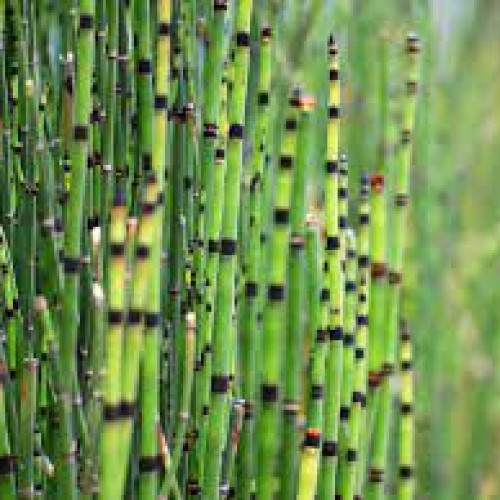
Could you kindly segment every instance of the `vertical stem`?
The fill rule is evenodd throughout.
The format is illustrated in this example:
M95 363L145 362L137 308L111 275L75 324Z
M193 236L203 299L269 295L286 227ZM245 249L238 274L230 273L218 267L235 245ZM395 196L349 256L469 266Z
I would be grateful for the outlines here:
M250 24L253 0L238 0L235 11L236 45L234 67L235 80L229 103L229 134L227 166L224 193L224 206L221 230L220 245L219 278L216 299L218 307L214 322L213 355L213 367L211 377L211 403L207 439L207 452L205 452L205 472L203 482L203 498L212 499L218 498L222 449L224 441L223 431L226 411L228 411L227 394L229 387L229 378L230 360L228 350L228 333L231 327L235 292L237 229L239 217L240 193L240 185L243 157L243 143L247 84L249 60Z
M325 261L329 274L329 283L331 307L329 323L329 333L330 339L326 362L326 388L324 406L322 457L318 487L319 500L329 500L333 497L335 490L335 479L337 459L337 441L340 400L340 391L342 371L342 345L343 335L342 314L343 292L341 263L342 257L341 233L339 229L340 212L339 201L339 134L340 92L338 54L338 45L331 37L328 44L329 60L329 78L330 82L328 104L326 174L325 183L325 226L326 232Z
M287 269L288 279L286 314L285 367L284 403L283 454L281 461L281 487L280 494L283 499L295 499L296 487L296 474L299 458L299 446L298 411L301 403L300 399L301 389L300 385L302 348L303 340L304 318L302 305L305 299L304 288L304 243L305 221L305 191L309 170L309 116L315 104L314 99L307 96L301 96L299 124L297 135L297 154L293 182L290 215L290 256Z
M400 413L398 435L398 451L399 469L398 500L412 500L414 497L414 479L413 475L414 457L414 418L413 411L414 397L412 359L412 345L408 325L403 319L400 324L400 352L399 356L400 364Z
M295 167L297 116L302 101L300 91L295 91L289 103L278 170L276 176L273 227L269 244L267 284L267 299L265 307L262 341L262 351L261 410L259 414L258 427L257 483L256 487L258 499L271 500L275 493L275 470L279 448L280 410L279 405L282 371L283 346L286 329L286 284L288 257L290 242L290 210ZM285 412L297 413L298 409L296 403L284 407Z
M241 314L242 320L240 367L241 373L241 395L245 403L245 414L242 426L242 431L237 464L237 495L240 500L249 500L253 489L253 482L255 475L254 435L256 384L256 348L260 338L260 332L257 319L259 303L258 299L261 255L260 240L262 228L263 177L265 154L269 147L268 142L268 129L269 117L268 112L270 96L271 72L271 28L265 25L260 32L259 64L258 109L250 185L248 225L249 226L248 241L247 273L245 277L245 296Z

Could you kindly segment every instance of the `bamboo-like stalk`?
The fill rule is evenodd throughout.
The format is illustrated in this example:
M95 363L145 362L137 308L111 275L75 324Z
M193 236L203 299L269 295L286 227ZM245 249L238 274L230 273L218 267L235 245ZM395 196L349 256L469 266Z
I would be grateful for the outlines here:
M241 500L248 500L253 490L253 482L255 475L254 434L256 385L257 381L256 372L256 349L260 338L260 330L257 319L259 303L259 288L261 249L260 241L262 226L261 214L262 210L263 179L265 152L268 147L268 133L270 88L271 82L271 45L272 35L270 27L264 26L261 30L260 36L259 57L258 113L256 118L254 150L250 184L248 227L249 226L247 251L248 252L245 281L245 297L242 311L241 352L240 358L241 382L241 395L245 403L245 415L242 426L242 432L237 465L237 497Z
M275 491L275 469L279 447L279 436L280 418L279 403L281 384L284 329L286 324L286 280L290 231L290 212L296 156L296 139L298 111L301 104L301 93L297 89L290 98L278 170L276 176L276 191L274 205L274 220L269 245L269 253L267 279L267 299L264 312L262 343L262 353L261 408L257 424L258 434L257 476L256 487L257 497L264 500L273 498ZM296 414L298 410L297 403L284 406L284 411Z
M420 40L415 34L409 34L406 40L406 49L407 79L405 83L406 92L404 100L403 117L400 148L398 152L398 169L395 176L394 215L394 225L388 257L389 266L388 277L388 286L384 332L384 348L382 354L383 365L380 374L382 386L380 398L380 410L374 415L375 421L373 443L373 452L370 464L370 479L367 491L367 499L379 499L384 498L384 477L387 459L388 437L389 429L392 418L392 398L393 394L391 383L396 359L397 337L399 319L403 273L403 264L406 245L407 207L409 196L410 171L412 159L412 136L416 113L416 102L419 74L418 58L420 51Z
M330 300L329 274L326 268L320 269L320 263L323 262L320 245L318 230L318 221L311 213L308 217L306 234L307 278L308 284L307 289L309 297L308 324L311 337L310 370L307 400L307 420L305 436L301 452L297 492L297 500L313 500L316 494L317 483L321 454L321 433L323 426L323 400L325 381L325 361L328 344L328 327Z
M59 487L58 496L69 500L77 498L76 477L76 467L72 418L72 396L76 374L75 358L78 323L78 300L80 253L85 186L86 182L89 128L89 120L91 109L91 81L94 65L94 30L95 0L80 0L79 5L79 29L76 54L77 59L73 135L71 146L71 184L66 212L64 240L64 291L62 307L60 340L61 370L65 375L62 381L64 386L61 398L64 409L63 430L60 437L61 445L56 471Z
M338 51L338 45L334 39L330 38L328 45L329 61L329 86L327 136L326 168L325 189L325 228L326 232L325 259L330 278L329 283L331 307L331 315L329 321L329 333L330 339L326 362L326 381L322 438L322 456L318 486L318 498L322 500L331 499L335 491L335 479L337 460L337 443L342 363L343 317L342 318L343 300L342 272L341 268L342 252L340 224L339 191L339 133L340 93Z
M151 264L152 270L147 295L145 313L145 328L144 349L142 365L140 402L141 406L141 455L139 459L139 498L144 500L156 498L158 487L158 473L160 466L158 455L157 430L159 423L159 376L160 372L159 359L159 352L161 329L161 273L156 271L161 268L161 257L163 242L163 220L164 214L163 205L165 197L165 177L167 158L168 108L170 39L169 30L171 14L170 0L157 0L156 5L156 61L153 130L154 136L151 140L152 167L158 181L158 194L157 207L153 220L155 237L151 249ZM152 102L145 102L144 106L152 108ZM145 100L150 96L146 93Z
M126 309L126 286L125 282L126 264L126 202L124 190L118 190L110 213L111 217L109 231L110 253L108 287L107 295L108 323L105 339L104 377L102 386L104 403L103 414L104 419L99 442L99 494L100 498L117 498L117 486L115 473L116 458L120 451L121 433L121 426L118 417L120 412L121 394L123 327Z
M123 349L121 381L121 400L118 417L121 421L121 435L120 452L118 456L118 468L114 473L117 485L118 499L122 495L128 463L130 459L130 450L132 439L132 430L137 398L141 355L143 346L144 312L150 273L154 271L151 265L151 249L155 227L153 222L158 201L158 184L155 173L151 172L145 188L141 209L142 213L140 218L136 240L134 265L131 283L131 292L129 308L126 322Z
M2 473L0 475L0 495L7 500L15 500L16 496L15 471L14 466L14 456L11 452L11 445L9 437L9 432L7 416L7 399L6 388L8 391L7 382L9 374L8 365L3 347L1 344L0 349L0 461ZM0 238L5 238L2 231Z
M234 69L236 76L229 102L229 133L227 167L224 192L224 206L221 230L220 247L219 278L216 299L218 310L214 324L213 353L213 367L211 377L211 403L207 439L207 450L211 450L214 456L206 450L202 492L206 499L218 498L222 446L224 441L222 433L225 412L227 412L227 394L229 387L229 354L227 350L227 337L231 324L235 292L237 223L239 218L239 191L243 159L243 142L245 115L246 94L249 60L250 23L253 0L241 0L236 4L235 17L236 43Z
M284 411L283 428L283 456L281 461L280 496L285 499L295 498L297 485L296 474L299 458L299 444L298 411L300 404L301 351L303 340L304 318L302 305L304 301L304 243L305 221L305 192L306 182L309 172L309 136L310 114L315 104L315 100L311 96L300 95L297 137L297 150L293 178L290 213L290 254L287 272L287 297L285 355Z
M357 293L357 257L356 236L352 230L348 230L346 237L345 283L345 308L344 327L343 350L343 368L341 394L341 401L339 417L340 421L339 436L339 460L336 484L336 495L341 497L343 488L343 477L346 473L347 463L348 443L350 430L348 425L349 417L352 405L352 396L354 377L355 347L355 336L357 305L358 298Z
M413 413L414 397L414 388L412 362L412 344L409 330L406 321L402 320L400 324L400 347L399 351L400 371L400 396L399 398L400 410L398 436L398 463L399 467L398 500L413 500L415 488L413 471L414 463L414 417Z
M207 59L204 68L204 72L203 143L201 159L201 177L200 202L206 206L206 212L199 207L198 222L205 246L198 248L195 263L195 271L200 278L203 289L203 298L198 305L198 315L197 362L198 366L196 412L196 420L198 427L198 439L196 445L198 476L196 480L198 484L202 483L210 400L210 379L212 368L211 354L215 312L215 298L218 280L219 254L219 244L224 204L224 185L226 166L225 140L226 135L224 119L221 113L221 100L227 100L227 82L223 75L223 66L227 49L227 40L224 32L228 8L227 1L213 1L214 16L209 34L209 43ZM208 255L200 255L204 247L208 251ZM217 137L221 140L217 146Z
M347 500L353 500L360 491L359 469L365 470L360 463L362 459L361 452L366 445L364 438L364 428L366 420L367 365L368 335L368 296L370 288L370 263L369 259L370 241L370 212L368 178L364 176L361 182L358 216L357 248L358 260L357 285L358 295L356 315L356 323L354 339L354 359L351 403L347 425L347 446L345 458L345 468L342 478L342 499Z

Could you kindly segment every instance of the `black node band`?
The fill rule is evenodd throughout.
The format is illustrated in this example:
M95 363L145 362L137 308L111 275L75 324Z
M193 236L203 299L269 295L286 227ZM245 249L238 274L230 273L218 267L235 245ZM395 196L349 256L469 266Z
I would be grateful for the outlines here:
M338 223L339 221L339 228L342 229L347 229L348 225L348 220L346 216L344 215L340 215L339 218Z
M240 124L231 124L229 128L229 138L232 139L237 139L242 140L244 136L244 125Z
M352 347L354 344L354 335L350 334L345 334L344 336L343 343L344 341L344 346L348 347Z
M136 408L136 402L122 401L120 404L120 411L121 417L126 418L130 418L134 416Z
M211 392L218 394L224 394L228 392L229 388L229 375L213 375L211 378Z
M113 257L123 257L125 253L125 244L123 243L118 243L114 242L110 244L110 255ZM89 225L92 224L92 228L96 226L94 226L94 222L93 220L89 220Z
M363 409L366 405L366 397L364 393L358 391L354 391L353 394L352 398L352 402L355 404L360 404Z
M220 250L220 244L218 240L214 240L210 239L208 243L208 249L209 253L218 253Z
M204 126L203 134L205 138L217 138L217 132L218 128L216 124L210 123L205 123Z
M329 72L329 80L332 81L337 81L339 78L339 70L337 69L330 69Z
M401 406L400 410L402 415L408 415L412 413L413 412L413 408L412 404L408 403L402 403Z
M258 105L261 106L267 106L269 103L269 93L267 92L259 92L258 97Z
M325 457L336 457L338 449L337 451L338 446L336 441L325 440L323 443L322 448L322 455Z
M365 354L365 350L362 348L356 348L355 351L355 358L356 360L360 360L364 359Z
M326 341L328 337L328 332L326 329L318 328L316 332L316 341L321 343Z
M359 224L364 225L362 224L366 225L369 224L370 220L370 218L369 214L360 214L359 219Z
M166 95L162 95L158 94L157 96L156 94L154 101L154 105L155 109L160 110L167 110L168 108L168 98Z
M163 459L161 455L145 456L140 456L138 466L139 473L153 473L162 470L163 466Z
M292 131L296 130L297 126L297 122L296 120L292 118L287 118L285 124L285 129L288 131Z
M150 251L150 247L146 245L138 245L136 248L136 252L135 252L137 260L138 259L146 259L149 257Z
M284 285L276 284L272 284L268 286L268 288L267 293L269 302L270 301L280 301L284 300L285 294L285 287Z
M123 321L123 312L120 310L110 309L108 312L108 323L111 325L120 325Z
M408 360L406 361L402 361L401 364L401 370L404 371L410 371L412 368L412 362Z
M413 467L408 465L404 465L400 467L399 472L400 478L404 479L408 479L412 478L413 474Z
M273 403L277 402L278 398L278 386L274 384L262 384L261 387L261 396L262 402L269 403Z
M139 59L137 62L137 70L138 74L142 75L149 74L152 72L152 63L150 59Z
M360 255L358 258L358 266L364 268L365 268L369 267L370 263L370 260L368 255Z
M161 36L169 36L170 34L170 23L164 22L160 22L158 25L158 34Z
M291 156L287 155L281 155L280 158L279 162L280 166L281 169L288 170L292 168L293 166L293 159Z
M233 256L236 254L237 242L236 240L227 238L222 238L220 241L220 254L223 256Z
M315 448L319 448L319 447L321 443L321 435L317 433L312 433L308 432L305 436L304 441L304 447Z
M223 161L225 157L225 150L222 148L217 148L215 152L215 160L218 161Z
M349 407L345 406L341 406L340 409L339 416L341 421L346 421L349 419L349 415L350 411Z
M3 455L1 456L0 457L0 476L3 476L15 473L16 471L16 463L17 457L14 455Z
M334 341L338 341L343 340L343 328L340 326L338 326L333 328L329 328L329 334L330 340Z
M357 318L357 325L360 326L368 326L368 316L366 315L358 315Z
M246 32L238 32L236 35L236 43L238 47L248 47L250 44L250 33Z
M145 313L145 326L148 328L155 328L159 326L161 317L159 313L158 313L149 312Z
M338 236L329 236L327 237L326 246L326 250L329 251L338 250L340 247L340 240Z
M340 115L340 108L337 106L329 106L328 109L328 115L329 119L338 119Z
M115 405L107 404L105 404L103 410L103 416L104 420L110 422L119 420L121 417L121 406L119 403Z
M330 290L327 288L322 288L320 298L321 302L326 302L330 300Z
M357 285L355 281L346 281L345 287L345 291L348 293L351 293L356 291L357 289Z
M357 451L354 449L348 449L347 452L346 457L348 462L356 462L357 460Z
M321 384L313 384L311 387L311 398L314 400L321 400L323 397L323 385Z
M274 220L275 224L280 225L285 225L289 223L289 219L290 211L288 208L276 208L274 211Z
M214 4L213 5L214 11L226 11L227 9L227 0L214 0Z
M63 269L64 267L64 272L67 274L74 274L78 273L80 268L81 263L79 257L74 257L64 256L63 262L64 264Z
M74 135L74 139L77 141L87 141L88 139L88 126L84 124L76 124L73 131Z
M340 187L338 190L338 194L340 199L347 199L348 197L348 192L347 188L343 187Z
M5 311L5 318L6 320L10 320L14 318L14 309L8 308L6 308Z
M94 16L90 14L82 13L81 12L79 19L79 25L80 29L86 29L90 30L93 29L94 25Z
M264 38L270 38L272 35L272 30L270 26L265 26L261 31L261 36Z
M140 324L143 318L143 313L141 310L135 309L130 309L128 313L127 319L127 323L130 325L136 325Z
M338 172L338 163L339 162L330 160L326 162L326 172L330 174L333 174Z
M250 281L245 282L245 297L249 298L253 298L257 296L258 292L258 283Z

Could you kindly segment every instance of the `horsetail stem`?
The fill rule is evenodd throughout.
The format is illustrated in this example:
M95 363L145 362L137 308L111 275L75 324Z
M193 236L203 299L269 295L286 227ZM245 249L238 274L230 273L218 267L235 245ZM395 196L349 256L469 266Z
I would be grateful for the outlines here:
M370 287L370 259L369 255L370 243L370 207L368 199L369 189L367 176L363 176L361 182L358 218L357 259L358 257L356 323L354 337L354 359L352 389L350 408L347 424L347 448L345 452L345 466L342 477L342 499L347 500L353 500L360 491L359 476L360 462L363 458L360 453L364 446L364 429L366 418L367 370L368 330L368 298Z
M269 244L269 253L268 276L266 281L267 291L267 299L264 312L262 343L262 359L261 408L258 423L258 454L256 492L258 498L271 499L275 493L274 470L279 449L278 430L281 419L279 410L282 346L284 335L283 329L286 324L286 281L290 231L290 212L296 160L296 138L298 111L301 105L301 94L299 90L295 90L290 98L278 170L276 176L276 188L273 227ZM285 403L283 412L296 415L300 407L295 402Z
M248 243L247 272L245 278L245 294L242 314L241 351L240 359L241 381L241 395L244 401L244 409L245 413L242 425L242 432L239 450L239 460L237 464L238 498L248 500L253 490L253 481L255 476L254 443L255 424L256 370L256 350L259 340L260 331L257 319L259 303L259 286L261 253L260 242L262 223L261 213L262 209L262 180L264 168L264 158L268 140L269 102L271 78L271 28L265 25L260 31L258 110L255 130L254 153L251 173L250 186L248 226Z
M339 461L336 485L336 492L337 496L342 494L343 482L343 477L346 473L348 455L348 442L350 430L348 426L349 417L352 405L352 395L354 374L356 313L358 297L357 294L357 256L356 237L352 230L347 230L346 239L345 282L345 305L344 328L342 364L343 372L342 376L341 399L339 418L340 422L339 433Z
M124 190L118 190L110 214L110 226L109 231L110 253L108 287L108 307L107 330L105 334L105 348L103 390L104 405L103 412L104 420L99 443L100 469L100 483L99 494L101 498L115 498L117 494L117 486L115 473L116 459L120 449L121 428L118 416L120 412L121 394L122 350L124 324L126 309L126 291L125 287L126 261L126 202Z
M412 361L412 345L409 330L406 321L401 320L400 325L400 353L399 357L400 365L400 403L398 451L399 469L398 496L398 500L410 500L414 498L414 478L413 474L414 460L414 418L413 413L414 395Z
M139 499L155 499L158 487L158 473L160 466L158 456L157 430L159 422L159 376L160 372L159 361L161 302L161 274L154 270L161 268L161 257L163 242L163 223L165 195L165 176L167 160L168 104L168 95L169 73L168 62L170 47L169 30L171 11L170 0L156 0L156 59L154 110L152 133L151 156L152 169L158 181L158 199L153 221L155 236L151 248L151 274L147 294L145 312L145 332L141 379L141 456L139 460ZM151 102L144 102L145 107L152 108ZM150 97L147 92L145 98Z
M340 96L338 44L331 36L328 45L329 67L329 85L326 162L326 173L324 197L325 205L325 228L326 232L325 253L325 265L328 269L331 311L328 326L330 340L326 360L326 381L322 438L322 456L318 486L318 499L323 500L332 498L335 491L335 479L337 460L337 449L338 421L340 402L340 392L342 371L343 309L342 263L342 242L340 222L339 177L339 132Z
M235 293L237 223L239 218L239 191L243 158L243 143L247 78L248 76L250 24L252 9L252 0L241 0L236 4L235 17L236 45L234 67L235 79L229 101L229 133L227 167L224 191L224 208L221 228L219 274L216 299L218 310L214 323L213 354L213 368L211 376L211 400L207 439L208 450L214 450L215 457L205 452L205 462L202 494L208 499L217 498L220 478L220 468L223 439L222 430L227 404L229 362L227 336L230 329Z
M200 319L197 353L199 368L198 398L196 412L199 429L199 438L197 444L198 481L202 480L206 446L206 438L210 401L210 380L212 368L211 354L215 312L215 300L218 278L221 227L224 204L224 184L226 172L226 147L225 140L227 136L224 127L226 108L220 104L222 99L227 100L227 75L223 76L223 68L227 43L224 32L228 6L226 1L214 1L214 18L211 26L208 57L204 69L204 74L206 91L203 112L203 141L200 202L212 208L205 218L205 210L199 208L200 230L204 230L204 234L199 234L203 245L198 252L208 248L208 256L203 255L199 257L199 262L196 272L200 275L203 294L198 306ZM220 141L217 147L217 137ZM207 203L210 197L211 203Z
M308 326L310 338L310 372L307 393L307 421L305 435L301 450L297 491L297 500L311 500L315 497L320 460L321 440L321 432L323 424L323 397L325 381L325 359L327 350L329 305L330 301L329 274L325 268L321 269L320 263L325 261L321 257L318 222L314 214L309 214L307 220L306 238L307 280L307 289L309 297Z
M380 396L380 408L374 415L375 420L373 444L373 450L370 467L370 480L367 493L369 498L377 499L384 498L384 476L387 459L389 425L392 420L392 391L390 382L395 368L398 324L401 307L401 291L403 276L403 265L406 242L407 208L409 197L410 170L412 159L412 143L411 139L414 126L416 110L416 98L418 87L418 58L420 50L420 41L416 35L410 33L406 39L407 77L405 84L406 91L403 108L403 117L400 148L398 152L398 161L399 167L396 173L394 203L394 226L388 256L388 286L386 307L384 348L381 354L383 362L382 369L380 373L382 388Z
M306 181L309 173L309 133L310 115L315 103L313 98L302 94L299 99L298 128L297 132L296 157L294 168L290 210L290 242L289 259L287 273L286 337L285 346L285 381L283 395L285 409L283 427L283 456L281 462L281 485L280 494L283 499L290 499L295 498L296 488L294 473L298 466L299 454L299 445L298 412L287 411L287 407L292 408L300 408L301 347L303 342L303 313L301 305L304 301L304 249Z

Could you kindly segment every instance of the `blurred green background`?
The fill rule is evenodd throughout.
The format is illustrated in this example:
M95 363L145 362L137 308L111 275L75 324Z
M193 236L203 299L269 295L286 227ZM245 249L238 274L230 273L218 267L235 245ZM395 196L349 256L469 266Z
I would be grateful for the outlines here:
M415 346L417 409L417 499L500 499L500 351L500 285L500 205L499 201L500 107L500 1L494 0L287 0L262 2L280 27L276 77L279 85L301 84L318 97L318 126L321 131L326 93L324 73L326 65L325 33L333 32L342 48L343 114L342 142L349 155L353 195L361 169L371 171L380 166L382 149L390 172L395 127L398 123L398 103L404 77L400 70L402 42L408 30L418 31L423 41L422 77L412 177L411 234L406 261L404 307L411 324ZM316 144L311 161L320 176L323 154L323 134L315 133L311 138ZM387 97L389 111L385 117L381 103ZM316 196L312 189L311 204ZM382 131L388 130L384 141Z

